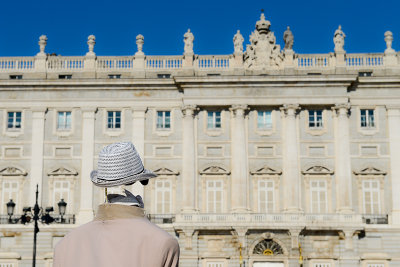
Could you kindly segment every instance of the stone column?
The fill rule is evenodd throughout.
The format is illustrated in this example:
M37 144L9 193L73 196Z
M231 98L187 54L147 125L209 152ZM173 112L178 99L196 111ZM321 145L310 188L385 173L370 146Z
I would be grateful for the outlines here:
M350 152L349 119L349 112L350 106L347 102L343 104L338 104L334 107L334 111L336 111L335 122L335 170L337 201L337 212L344 213L349 213L353 211L352 206L352 182L351 165Z
M387 107L388 117L388 128L390 151L390 175L391 179L392 199L392 218L391 223L395 225L400 225L400 169L400 107L399 106L395 107Z
M138 107L133 109L132 133L132 142L134 145L142 160L143 164L145 164L144 142L145 138L145 116L147 109L146 107ZM138 182L132 185L132 193L141 195L144 200L144 186L139 182Z
M183 119L183 131L182 166L182 212L194 212L196 209L196 194L197 196L196 187L196 152L195 145L196 147L195 134L195 127L194 123L196 106L192 105L187 105L182 107Z
M94 155L95 123L95 116L96 108L88 108L82 109L82 148L81 161L80 202L80 206L79 211L77 217L77 224L82 224L91 221L93 218L93 185L90 179L90 174L94 167Z
M30 177L29 205L34 206L35 202L36 194L35 196L36 189L36 185L38 185L39 194L38 201L40 206L42 194L43 167L44 140L45 118L45 114L48 108L42 107L36 107L32 109L32 133L31 154Z
M232 171L231 184L231 206L232 212L239 213L248 211L247 206L247 196L248 188L247 184L248 178L247 151L246 143L247 143L246 135L245 118L245 111L248 107L245 105L233 105L231 109L233 116L232 120L231 149L231 167Z
M301 190L300 174L298 144L298 133L296 117L300 105L294 104L285 104L282 108L284 120L283 125L283 177L284 199L284 212L292 212L296 213L301 211L301 197L300 188Z

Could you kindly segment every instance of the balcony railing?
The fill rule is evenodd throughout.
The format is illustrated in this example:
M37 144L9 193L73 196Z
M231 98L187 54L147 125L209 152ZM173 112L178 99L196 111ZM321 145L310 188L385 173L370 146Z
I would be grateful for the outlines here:
M381 214L377 215L371 214L364 214L363 216L362 214L363 223L368 224L388 224L388 215L386 214Z
M76 220L75 219L75 215L73 214L68 214L64 215L61 219L61 215L57 214L50 214L53 219L54 217L54 222L60 224L75 224ZM10 221L10 217L7 215L0 215L0 224L24 224L21 219L21 215L13 215ZM28 220L27 224L34 221L31 217L27 216Z
M148 214L147 216L150 221L156 224L170 224L175 222L175 215L173 214Z

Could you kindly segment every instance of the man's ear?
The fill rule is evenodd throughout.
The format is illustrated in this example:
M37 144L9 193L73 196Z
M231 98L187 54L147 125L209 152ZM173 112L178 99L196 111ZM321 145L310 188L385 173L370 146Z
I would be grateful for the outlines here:
M149 180L147 178L146 180L142 180L139 182L143 185L147 185Z

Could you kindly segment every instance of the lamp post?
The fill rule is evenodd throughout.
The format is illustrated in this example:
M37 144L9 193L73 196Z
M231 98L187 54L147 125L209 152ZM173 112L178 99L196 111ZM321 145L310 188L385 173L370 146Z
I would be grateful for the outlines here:
M33 210L29 207L24 207L22 216L18 218L12 218L16 204L14 203L12 199L6 204L7 208L8 219L8 223L13 224L20 222L23 224L29 223L33 218L34 226L34 233L33 256L32 267L36 267L36 256L37 238L37 234L39 231L38 221L40 220L42 223L49 224L56 222L57 223L65 223L65 218L64 218L66 210L67 204L62 198L57 204L59 211L60 217L59 221L52 217L49 213L54 211L53 207L46 207L43 213L43 208L39 207L38 200L38 184L36 190L36 201ZM74 216L73 219L74 222Z

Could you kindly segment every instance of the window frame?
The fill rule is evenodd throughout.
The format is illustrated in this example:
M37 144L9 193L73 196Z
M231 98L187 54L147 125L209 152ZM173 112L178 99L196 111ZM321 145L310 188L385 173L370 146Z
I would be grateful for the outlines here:
M375 113L375 109L364 108L360 108L360 127L363 129L375 129L376 125L375 121L376 121ZM364 120L365 124L363 127L363 116L366 118ZM364 112L362 111L366 111L365 115L361 114ZM370 113L371 110L372 112L372 114L368 114ZM372 126L368 124L373 124ZM372 117L372 121L371 119Z
M125 125L125 109L116 107L117 108L108 108L104 109L103 114L103 128L104 134L113 137L119 136L123 134L124 133ZM108 128L109 122L109 112L120 112L120 128ZM114 114L113 117L113 123L115 123L116 116L114 119Z
M169 181L171 186L171 191L170 195L171 199L171 212L169 213L168 214L175 214L176 212L176 190L177 176L180 174L177 172L175 172L167 168L161 168L154 171L157 175L157 179L151 179L150 178L148 187L145 187L145 190L150 190L151 203L150 208L151 214L159 214L161 213L157 213L156 200L156 183L158 180L162 180ZM163 214L167 215L167 213Z
M56 125L57 131L71 131L72 127L72 111L62 111L58 110L57 113L57 122L56 120L57 127ZM60 114L63 113L64 124L63 127L60 127L60 123L59 125L60 119ZM69 118L69 126L68 123L68 116ZM69 113L69 117L68 115Z
M156 122L156 127L157 131L171 131L171 111L169 110L157 110L156 113L156 119L155 124ZM161 118L162 120L160 125L159 123L159 116L161 113ZM167 119L169 120L168 125L168 127L166 127L167 125ZM169 114L169 116L167 116L167 111Z
M312 130L320 130L324 128L323 113L324 110L322 109L311 109L309 110L308 111L308 128ZM311 124L314 124L312 127ZM312 117L312 121L311 119ZM321 114L318 114L319 113Z
M4 109L3 112L4 127L3 128L3 134L6 136L12 137L16 137L21 135L24 133L25 123L25 110L21 109ZM21 124L20 122L21 127L19 128L8 128L8 113L10 112L21 112Z
M218 131L222 129L222 111L212 110L207 110L207 120L206 118L207 124L207 130L210 131ZM211 126L213 127L209 127L210 125L210 113L212 114L211 121ZM217 120L218 118L219 117L219 123ZM218 112L219 114L219 116L217 114Z
M309 180L310 202L310 212L316 214L327 214L328 212L328 187L326 179L311 179ZM324 211L322 211L322 207L323 203L322 203L320 198L321 196L320 192L324 192L325 200L324 199L325 204ZM318 210L314 210L314 202L318 202L317 203ZM320 187L319 186L322 181L324 184L324 187L322 191ZM317 200L314 199L313 194L315 191L317 194ZM317 187L313 187L312 183L317 183L318 185Z
M374 135L378 133L380 128L380 124L379 117L381 108L378 106L371 106L368 105L364 106L357 106L354 111L355 111L357 123L357 127L359 134L367 136ZM374 123L374 127L363 127L361 126L362 122L361 113L362 110L373 110L373 114L374 120L373 118Z

